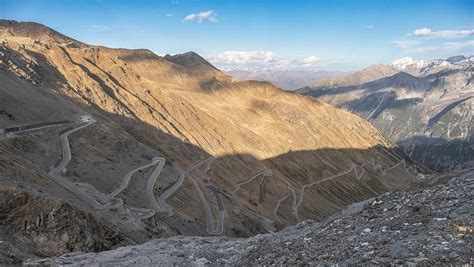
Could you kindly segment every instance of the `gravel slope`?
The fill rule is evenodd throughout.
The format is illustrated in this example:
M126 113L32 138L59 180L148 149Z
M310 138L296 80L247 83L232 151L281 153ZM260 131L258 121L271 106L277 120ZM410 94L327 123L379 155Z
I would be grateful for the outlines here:
M473 263L473 243L474 171L470 171L450 179L447 183L431 186L423 190L392 192L352 206L323 222L308 221L274 234L258 235L247 239L237 238L205 237L177 237L166 239L156 239L141 245L122 247L115 250L98 253L74 253L32 262L32 264L66 264L96 266L102 265L185 264L201 264L205 263L238 265L259 264L294 264L298 263L321 264L391 264L416 263L428 265L464 264Z

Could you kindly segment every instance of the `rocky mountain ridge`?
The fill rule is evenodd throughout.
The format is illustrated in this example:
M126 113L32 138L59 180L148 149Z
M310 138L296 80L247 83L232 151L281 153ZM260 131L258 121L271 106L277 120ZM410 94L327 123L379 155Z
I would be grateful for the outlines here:
M115 245L142 243L153 238L180 235L210 235L247 236L276 231L307 219L321 220L350 204L393 190L416 186L428 172L423 166L415 165L393 144L367 122L347 112L310 98L283 91L266 82L238 81L218 70L194 53L163 57L158 56L147 50L114 49L81 43L36 24L0 20L0 27L0 130L0 186L17 188L39 197L58 199L95 218L100 228L114 229L121 242L99 245L104 249ZM2 228L2 239L13 245L12 251L26 250L38 256L51 256L80 249L94 251L96 247L81 248L74 239L62 240L60 236L35 237L32 232L19 233L35 242L29 243ZM9 216L10 227L21 229L22 214L14 209ZM54 226L58 235L65 226L61 223ZM79 235L83 229L79 227L67 235ZM66 250L53 252L58 245Z
M470 64L474 64L474 56L456 55L458 56L453 56L446 59L422 60L415 60L409 57L399 59L392 62L391 65L400 71L405 71L413 74L417 76L424 76L436 73L437 72L448 69L452 70L455 69L461 69Z

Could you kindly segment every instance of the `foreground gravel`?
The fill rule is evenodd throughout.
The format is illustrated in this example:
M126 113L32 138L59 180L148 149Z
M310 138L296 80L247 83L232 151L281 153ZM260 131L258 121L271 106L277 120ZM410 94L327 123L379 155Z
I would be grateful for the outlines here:
M98 253L72 253L57 257L33 261L28 264L79 265L95 266L106 265L115 265L224 264L228 265L287 264L405 264L413 263L422 265L473 264L474 186L474 171L451 179L447 183L429 187L423 190L388 193L378 197L349 207L342 212L321 223L308 221L274 234L260 235L245 239L218 237L178 237L154 240L140 245L122 247L115 250Z

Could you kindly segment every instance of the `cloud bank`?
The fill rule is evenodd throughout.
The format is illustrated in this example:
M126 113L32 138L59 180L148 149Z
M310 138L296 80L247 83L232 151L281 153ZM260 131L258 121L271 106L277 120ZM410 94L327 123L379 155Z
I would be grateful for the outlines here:
M226 70L237 69L289 69L293 68L300 69L315 67L320 60L320 58L314 55L303 58L287 58L279 55L271 51L226 51L210 57L208 58L210 62L222 69Z

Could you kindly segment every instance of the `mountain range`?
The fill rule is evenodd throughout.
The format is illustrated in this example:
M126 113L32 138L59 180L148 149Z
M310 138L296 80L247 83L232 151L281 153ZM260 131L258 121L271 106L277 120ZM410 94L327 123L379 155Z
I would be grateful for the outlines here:
M473 118L474 102L473 69L474 57L455 56L445 59L439 59L428 61L419 61L408 58L397 60L388 65L374 65L360 71L343 76L320 80L297 91L302 94L313 96L318 99L352 112L366 119L390 138L396 141L401 148L411 157L417 161L428 166L434 170L441 171L470 168L474 166L474 122Z
M335 71L327 71L321 70L317 71L305 70L283 69L252 69L248 70L238 69L226 70L225 73L237 78L244 80L250 80L265 81L270 82L278 87L283 89L292 91L300 88L309 84L310 83L318 80L343 74L345 72Z

